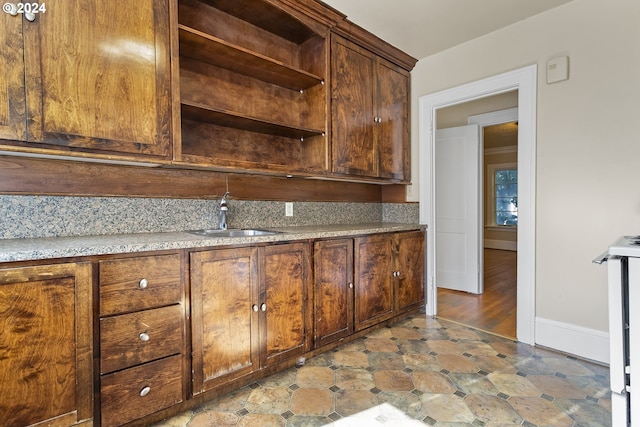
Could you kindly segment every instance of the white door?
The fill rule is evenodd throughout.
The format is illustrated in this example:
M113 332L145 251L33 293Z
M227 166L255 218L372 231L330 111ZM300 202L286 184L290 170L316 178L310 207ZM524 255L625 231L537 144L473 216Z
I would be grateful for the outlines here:
M477 294L482 293L481 260L480 242L481 234L481 196L479 129L478 125L467 126L437 130L435 142L435 181L436 195L435 199L436 219L435 223L436 269L435 286Z

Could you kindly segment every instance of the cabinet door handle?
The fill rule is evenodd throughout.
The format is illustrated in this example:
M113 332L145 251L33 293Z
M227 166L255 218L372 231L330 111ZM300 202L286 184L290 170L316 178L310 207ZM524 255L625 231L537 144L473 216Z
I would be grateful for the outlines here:
M149 394L150 390L151 390L149 386L145 386L145 387L141 389L140 393L139 393L141 397L143 397Z
M24 16L27 21L31 22L35 21L36 17L36 14L32 12L25 12Z
M259 309L258 305L254 304L252 307L252 308L254 312L258 312L259 310Z
M141 341L146 342L150 340L150 335L144 332L142 333L140 333L139 338Z
M353 289L354 286L353 283L349 283L348 285L350 289Z
M145 278L144 278L139 281L139 289L146 289L148 285L148 280Z
M267 307L266 308L266 303L262 303L260 307L261 311L265 312Z

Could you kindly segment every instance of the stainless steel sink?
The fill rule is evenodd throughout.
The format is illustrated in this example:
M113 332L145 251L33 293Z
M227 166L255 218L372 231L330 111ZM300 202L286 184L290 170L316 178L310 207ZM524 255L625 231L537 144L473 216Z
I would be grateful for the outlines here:
M229 229L225 230L215 229L204 229L200 230L195 230L187 231L188 233L202 236L211 237L240 237L263 236L273 235L278 234L278 232L269 230L257 229Z

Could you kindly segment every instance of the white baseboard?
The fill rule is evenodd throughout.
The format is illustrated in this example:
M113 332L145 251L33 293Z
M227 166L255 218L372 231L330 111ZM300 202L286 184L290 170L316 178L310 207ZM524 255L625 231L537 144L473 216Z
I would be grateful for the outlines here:
M535 324L535 343L547 347L583 358L607 364L609 364L609 334L605 332L547 319L536 317Z
M517 242L515 241L496 240L490 239L484 239L484 248L491 249L507 250L512 251L517 251Z

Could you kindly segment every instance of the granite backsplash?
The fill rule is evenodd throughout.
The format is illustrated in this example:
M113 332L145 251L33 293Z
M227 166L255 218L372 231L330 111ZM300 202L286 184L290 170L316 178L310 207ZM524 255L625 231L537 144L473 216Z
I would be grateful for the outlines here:
M218 200L105 197L23 196L1 195L0 200L0 239L53 237L178 231L217 227ZM353 224L382 222L419 223L419 206L415 203L293 202L293 217L285 217L285 202L265 201L246 201L228 199L228 224L230 228L284 227L310 225Z

